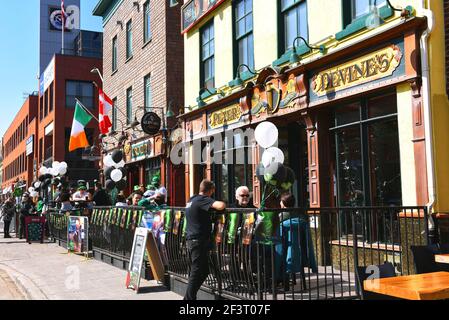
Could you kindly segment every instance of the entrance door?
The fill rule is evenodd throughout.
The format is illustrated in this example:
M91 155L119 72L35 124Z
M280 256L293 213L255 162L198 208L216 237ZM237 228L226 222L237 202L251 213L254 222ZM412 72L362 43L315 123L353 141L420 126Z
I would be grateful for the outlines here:
M296 207L309 207L309 185L307 139L306 126L295 122L283 127L279 128L279 148L284 152L285 158L284 164L289 167L292 168L295 173L296 179L292 191L297 201Z

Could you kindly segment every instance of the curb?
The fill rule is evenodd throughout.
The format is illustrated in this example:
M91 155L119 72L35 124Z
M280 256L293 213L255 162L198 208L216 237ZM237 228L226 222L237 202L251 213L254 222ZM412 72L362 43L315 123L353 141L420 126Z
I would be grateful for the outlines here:
M14 282L18 289L23 293L27 300L48 300L48 298L42 290L30 279L24 275L8 266L4 264L0 263L1 269L5 271Z

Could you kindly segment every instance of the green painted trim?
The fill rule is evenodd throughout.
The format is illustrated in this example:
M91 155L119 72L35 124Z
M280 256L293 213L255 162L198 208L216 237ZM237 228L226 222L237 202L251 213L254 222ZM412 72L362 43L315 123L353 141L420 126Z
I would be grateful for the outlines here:
M99 16L103 17L103 27L104 27L114 14L123 2L125 0L100 0L94 9L92 13L95 16Z
M202 100L206 99L211 96L216 94L217 93L217 89L215 88L209 89L209 91L213 92L212 93L212 94L207 91L207 90L205 91L201 94L201 98Z
M279 59L275 60L272 64L274 66L279 66L289 62L291 56L293 52L293 49L290 49L282 55ZM306 46L304 44L296 48L296 54L297 52L298 56L301 56L310 52L311 52L311 49Z
M341 40L362 30L366 28L366 19L368 18L369 14L367 14L355 20L350 24L343 30L339 32L335 35L336 40ZM380 8L379 9L379 15L382 19L386 19L392 16L394 13L393 9L387 5L386 5Z

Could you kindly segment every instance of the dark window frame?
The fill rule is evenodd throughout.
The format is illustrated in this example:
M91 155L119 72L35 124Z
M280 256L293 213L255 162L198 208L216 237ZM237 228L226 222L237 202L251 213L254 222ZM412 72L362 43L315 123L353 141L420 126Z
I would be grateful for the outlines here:
M306 36L302 35L309 42L309 32L310 26L309 28L308 13L308 7L307 0L294 0L294 3L282 9L282 0L278 0L278 31L279 29L278 38L278 53L279 57L285 53L292 49L293 43L286 43L286 39L285 16L287 12L291 12L293 10L299 9L299 5L300 6L304 4L306 6L305 10L306 14L306 26L307 24ZM296 24L299 25L299 23Z
M238 76L237 75L237 67L242 64L245 64L249 66L251 70L254 70L255 66L254 36L254 17L253 13L254 5L254 0L237 0L233 2L233 56L234 60L233 67L234 77ZM248 56L247 59L251 62L240 61L239 45L241 41L252 41L252 50L247 48L248 52L252 57ZM237 33L238 28L237 26L239 21L245 20L245 23L249 15L251 15L252 24L250 29L239 35ZM238 4L244 1L244 6L246 10L246 1L252 1L251 12L246 12L242 17L238 17ZM248 43L246 42L246 46ZM246 23L245 28L246 30Z
M118 42L117 44L118 39L116 35L112 40L112 72L113 72L117 71L118 67Z
M82 102L85 107L91 110L95 110L95 91L93 83L89 81L67 79L65 82L65 108L68 109L74 109L76 105L76 101L74 98L75 104L74 102L73 106L68 104L68 98L71 97L76 98ZM85 84L90 86L91 88L92 96L85 96L81 95L82 92L80 84ZM68 95L67 90L69 82L70 83L74 83L77 85L76 90L76 94L74 95ZM87 98L91 99L92 100L87 100Z
M151 41L152 37L151 26L151 1L146 1L143 6L143 16L144 14L143 23L144 23L143 30L143 42L144 44L150 41Z
M200 49L200 88L206 87L209 89L215 88L215 27L213 18L203 26L200 30L200 46L199 51ZM212 77L205 79L205 64L212 59L211 65L213 69L213 73ZM211 27L213 30L213 37L209 37L206 43L203 43L203 35L206 30L210 31ZM205 58L203 55L203 49L207 44L209 47L209 55ZM214 49L213 54L210 54L210 44L213 43L213 47ZM210 82L208 86L208 82Z
M133 94L133 89L131 85L126 91L126 113L127 117L126 121L127 125L131 124L133 120L133 113L132 115L133 107L133 100L132 102Z
M132 19L130 19L126 24L126 58L127 60L132 58L133 56L133 44L132 25Z

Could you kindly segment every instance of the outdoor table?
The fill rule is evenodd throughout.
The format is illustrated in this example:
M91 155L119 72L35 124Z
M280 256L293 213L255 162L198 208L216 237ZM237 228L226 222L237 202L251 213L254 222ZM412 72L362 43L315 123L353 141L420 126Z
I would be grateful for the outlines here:
M367 291L374 292L380 294L408 300L438 300L449 299L449 272L435 272L415 275L369 280L364 280L364 289Z
M435 255L435 262L440 263L442 263L449 264L449 254L437 254L439 255Z

